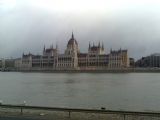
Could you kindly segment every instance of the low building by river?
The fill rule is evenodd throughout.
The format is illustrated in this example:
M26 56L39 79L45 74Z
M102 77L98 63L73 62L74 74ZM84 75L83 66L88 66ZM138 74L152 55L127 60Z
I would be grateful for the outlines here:
M93 42L93 45L92 46L89 42L88 51L87 53L82 53L80 52L77 40L75 39L73 33L67 44L67 47L64 53L60 55L57 44L55 48L51 44L50 48L46 48L45 45L42 54L43 55L34 55L30 53L28 54L23 54L20 62L19 60L19 58L17 63L21 63L21 65L17 64L15 67L22 70L97 70L121 68L127 68L129 67L129 63L128 50L124 50L120 49L116 51L115 50L111 50L109 54L106 54L104 48L104 44L99 42L96 46Z
M140 58L142 59L137 60L136 65L136 67L143 67L156 68L156 67L159 68L160 66L160 54L156 53L157 54L152 54L148 56L144 57Z
M1 60L0 58L0 70L3 71L9 71L14 70L15 66L15 59L10 58L12 59L6 59L2 58Z

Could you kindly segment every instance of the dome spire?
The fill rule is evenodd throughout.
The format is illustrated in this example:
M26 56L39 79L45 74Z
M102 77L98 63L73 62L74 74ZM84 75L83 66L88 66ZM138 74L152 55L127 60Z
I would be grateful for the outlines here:
M69 41L68 42L67 46L70 45L74 45L74 44L78 45L78 44L75 38L74 39L74 35L72 31L72 35Z
M74 39L74 35L72 30L72 39Z

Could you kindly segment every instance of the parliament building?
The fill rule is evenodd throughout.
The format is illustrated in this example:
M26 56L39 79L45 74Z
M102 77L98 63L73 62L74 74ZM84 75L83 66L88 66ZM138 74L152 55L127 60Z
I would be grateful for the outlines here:
M53 48L53 44L49 49L44 46L43 50L42 55L34 55L30 53L28 54L23 54L21 59L15 62L17 62L17 66L16 66L18 70L98 70L113 69L117 69L128 68L129 66L129 61L128 52L129 51L120 49L118 50L113 50L111 49L109 54L106 54L105 52L103 43L100 43L100 42L96 45L91 45L89 42L88 48L88 52L86 53L81 53L79 49L78 43L74 37L73 32L72 35L67 44L67 46L65 52L62 54L59 53L58 47L56 44L56 48Z

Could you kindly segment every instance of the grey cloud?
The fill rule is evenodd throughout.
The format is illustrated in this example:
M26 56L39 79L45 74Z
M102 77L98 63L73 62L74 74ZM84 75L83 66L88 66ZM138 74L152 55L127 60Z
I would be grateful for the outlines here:
M47 46L58 43L61 52L63 52L70 37L73 29L76 38L79 44L80 50L83 52L87 52L88 45L89 41L97 43L100 41L103 41L107 54L112 46L113 49L125 48L129 50L129 55L132 57L139 58L146 55L156 52L160 52L159 44L160 42L160 33L159 35L160 27L160 19L159 15L160 9L158 10L143 8L133 8L125 10L119 11L114 12L109 14L98 14L94 13L90 14L62 13L50 12L40 9L32 7L28 3L24 4L23 5L23 1L12 10L8 11L4 11L4 10L0 12L0 57L9 57L11 56L16 57L20 57L23 52L31 52L35 54L41 54L44 44Z

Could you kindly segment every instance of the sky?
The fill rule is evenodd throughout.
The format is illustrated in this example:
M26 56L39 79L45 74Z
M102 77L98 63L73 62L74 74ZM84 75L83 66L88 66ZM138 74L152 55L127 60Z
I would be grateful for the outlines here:
M135 59L139 59L143 56L149 55L153 53L160 53L160 1L156 0L0 0L0 58L10 58L21 57L24 52L26 54L30 52L34 54L42 54L43 46L49 47L53 44L54 47L58 44L59 49L62 54L66 48L67 43L71 36L72 30L74 33L74 35L79 45L80 52L87 52L89 42L93 43L98 44L99 41L104 43L106 55L109 53L111 48L116 50L121 48L124 49L128 49L129 57L134 57Z

